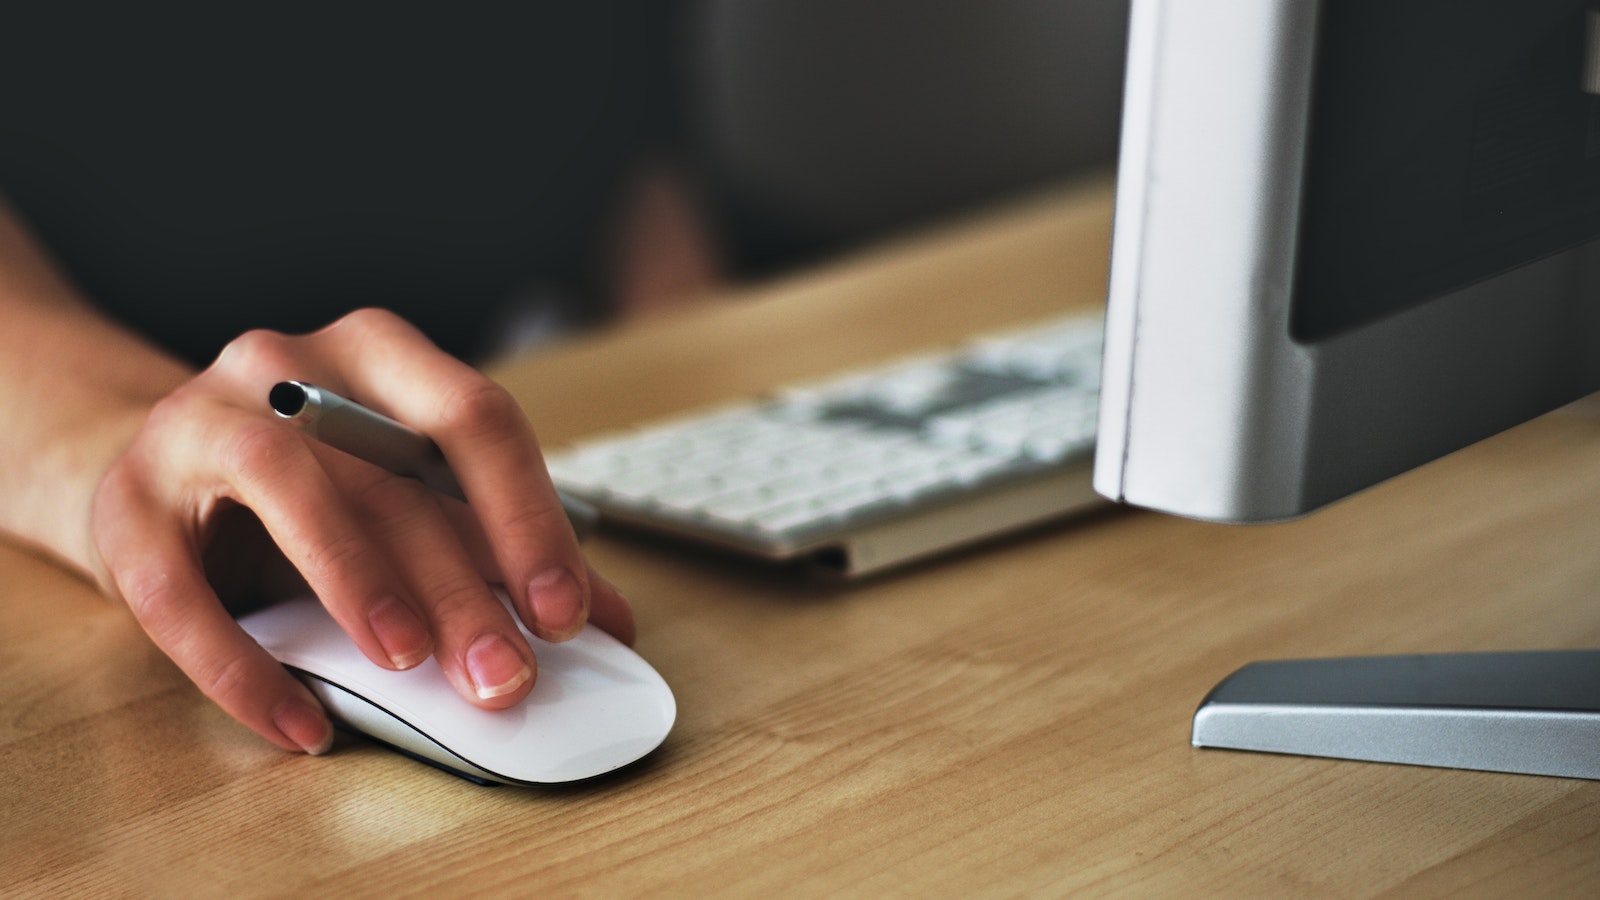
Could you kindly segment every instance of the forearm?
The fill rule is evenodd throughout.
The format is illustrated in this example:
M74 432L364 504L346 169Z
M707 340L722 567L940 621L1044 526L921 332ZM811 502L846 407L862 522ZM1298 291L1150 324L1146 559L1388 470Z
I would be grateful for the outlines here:
M95 311L56 268L0 199L0 387L0 418L6 433L0 444L0 530L63 560L105 586L106 578L90 534L90 504L97 482L137 430L152 404L193 374L186 367Z

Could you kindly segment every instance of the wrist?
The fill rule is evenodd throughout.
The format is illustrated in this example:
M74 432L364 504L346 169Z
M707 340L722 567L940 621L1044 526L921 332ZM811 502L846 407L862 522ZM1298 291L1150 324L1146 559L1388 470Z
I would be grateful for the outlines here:
M93 529L93 508L95 495L108 470L133 442L149 414L150 405L131 404L104 410L96 420L67 430L41 463L41 485L30 493L25 509L30 513L19 529L25 538L93 580L103 591L110 592L113 585L96 546Z
M188 369L137 338L98 320L83 318L60 327L36 328L32 365L7 360L12 391L0 400L0 421L7 421L14 442L0 449L0 531L78 570L104 589L110 586L91 533L93 494L115 461L132 443L156 402L192 376Z
M4 423L5 439L0 441L0 533L68 563L107 586L89 528L93 494L104 474L137 433L155 402L193 375L188 368L153 345L101 315L81 297L0 200L0 385L0 423Z

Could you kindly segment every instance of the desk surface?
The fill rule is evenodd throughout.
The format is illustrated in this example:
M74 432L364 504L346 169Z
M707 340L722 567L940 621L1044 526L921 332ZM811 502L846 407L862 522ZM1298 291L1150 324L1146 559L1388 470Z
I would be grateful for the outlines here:
M0 893L298 892L411 893L456 886L576 894L740 893L1060 894L1079 889L1187 893L1592 892L1600 881L1600 785L1587 782L1191 749L1189 715L1210 685L1242 663L1260 657L1600 646L1600 415L1570 407L1292 524L1233 529L1126 511L1047 528L859 586L827 586L784 572L613 535L594 540L591 556L636 602L642 651L676 689L681 719L663 748L641 765L596 783L554 790L481 789L351 739L321 760L279 753L213 709L143 637L128 616L55 567L0 544ZM666 321L585 341L499 368L550 443L1061 310L1103 296L1110 193L1092 186L884 249Z

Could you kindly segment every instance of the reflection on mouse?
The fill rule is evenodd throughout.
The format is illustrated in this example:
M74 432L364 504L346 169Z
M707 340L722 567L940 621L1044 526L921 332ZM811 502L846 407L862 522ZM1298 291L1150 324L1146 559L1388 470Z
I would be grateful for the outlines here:
M676 720L675 696L658 673L631 649L591 624L569 642L551 644L529 636L539 662L535 686L522 704L500 711L481 710L460 697L432 661L402 673L384 669L367 660L315 597L305 596L244 616L239 624L279 661L298 673L337 721L401 750L476 781L513 784L552 784L595 777L635 761L661 744Z

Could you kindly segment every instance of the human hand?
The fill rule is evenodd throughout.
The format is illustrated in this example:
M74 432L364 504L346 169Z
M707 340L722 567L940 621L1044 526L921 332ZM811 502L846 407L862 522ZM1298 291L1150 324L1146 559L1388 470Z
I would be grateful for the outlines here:
M537 674L534 653L488 585L502 582L529 631L550 641L570 638L589 620L631 644L634 624L626 599L586 564L545 469L534 434L514 399L486 377L439 350L410 325L384 310L361 310L304 337L257 330L234 340L210 367L155 404L128 448L113 462L94 494L91 525L108 589L123 598L154 642L223 710L282 748L321 752L332 742L327 717L310 693L238 627L206 574L204 562L222 530L232 514L247 509L367 658L387 669L410 669L432 656L464 699L486 709L505 708L525 698ZM443 450L471 503L470 507L307 438L275 417L265 403L267 389L285 379L313 382L353 398L430 436Z

